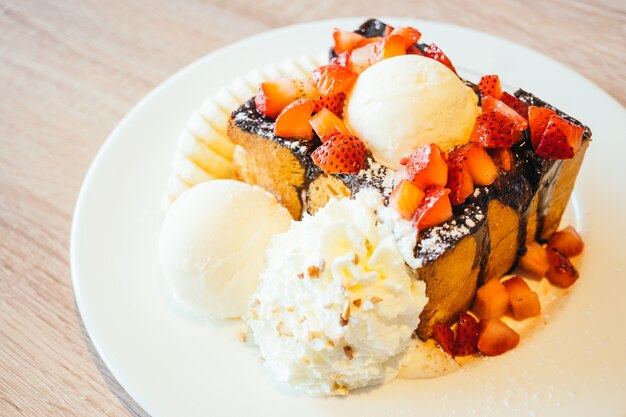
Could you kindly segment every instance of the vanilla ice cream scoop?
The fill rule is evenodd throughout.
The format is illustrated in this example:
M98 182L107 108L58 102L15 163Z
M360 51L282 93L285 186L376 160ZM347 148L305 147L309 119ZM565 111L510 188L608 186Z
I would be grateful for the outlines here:
M445 66L433 59L417 55L404 55L383 60L366 69L358 78L348 98L344 112L344 118L352 132L361 138L378 161L394 169L400 168L400 159L422 145L436 143L446 152L454 147L468 142L479 111L476 94L460 80L458 76Z
M276 236L268 252L268 265L252 298L248 320L253 336L267 365L281 381L290 383L299 390L312 395L343 395L352 389L386 382L397 376L404 356L412 342L412 335L419 322L419 316L427 300L424 282L417 279L406 264L398 248L390 225L382 223L376 212L383 206L382 197L376 191L366 190L356 195L355 199L331 200L313 216L305 216L301 222L294 222L288 232Z
M265 267L265 253L273 235L288 230L292 218L286 209L278 203L272 195L260 188L231 180L214 180L195 186L176 200L167 213L161 228L159 240L159 253L166 284L176 303L191 313L223 318L235 318L243 314L257 285L259 275Z

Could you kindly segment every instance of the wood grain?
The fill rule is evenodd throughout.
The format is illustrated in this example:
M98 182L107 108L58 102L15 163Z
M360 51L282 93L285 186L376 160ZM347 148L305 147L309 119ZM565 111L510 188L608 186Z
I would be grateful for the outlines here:
M69 0L1 0L0 13L0 227L0 416L143 416L147 415L121 388L101 362L85 332L74 302L68 262L69 235L73 208L82 179L97 150L117 122L143 96L174 71L202 55L237 40L276 27L312 20L348 16L410 16L462 25L514 40L551 56L591 79L622 103L626 103L626 8L625 3L608 0L544 1L485 0L471 8L463 1L349 1L319 0L312 2L265 0L250 1L184 0L123 1Z

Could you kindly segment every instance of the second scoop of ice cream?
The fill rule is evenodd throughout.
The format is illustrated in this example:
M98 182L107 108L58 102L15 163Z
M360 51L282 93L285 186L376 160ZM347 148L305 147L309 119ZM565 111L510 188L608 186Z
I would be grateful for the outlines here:
M446 152L454 147L468 142L475 120L479 113L476 94L460 80L460 78L444 65L432 59L416 55L407 55L386 59L366 69L359 77L348 99L344 113L344 117L351 130L364 141L378 161L394 169L400 168L400 159L420 146L431 143L436 143Z

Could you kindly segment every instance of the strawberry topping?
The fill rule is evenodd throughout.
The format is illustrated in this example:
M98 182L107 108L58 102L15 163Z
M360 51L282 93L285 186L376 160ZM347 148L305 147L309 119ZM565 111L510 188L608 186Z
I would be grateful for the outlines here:
M515 122L498 112L489 112L481 114L477 118L470 140L478 143L485 148L509 148L514 144L518 134L521 133L515 127Z
M461 153L451 153L448 159L448 179L446 187L450 189L450 201L452 205L459 205L465 201L474 191L474 184L466 165L467 157Z
M556 112L548 108L538 107L534 106L530 106L528 110L528 118L530 127L530 131L531 141L534 148L538 147L540 143L549 121L552 115L556 116Z
M313 128L309 122L314 108L314 104L312 100L308 99L298 99L285 107L278 116L274 128L274 134L280 137L293 139L310 140L313 138Z
M432 333L432 337L440 346L443 350L452 356L454 356L454 334L452 330L448 327L442 324L438 324L433 326Z
M574 157L576 152L580 146L582 140L582 136L584 131L582 127L577 126L558 116L552 115L549 120L540 142L536 149L537 155L550 159L570 159Z
M402 179L393 190L389 198L389 205L395 209L402 217L408 220L412 219L416 211L424 197L425 193L414 184L406 179Z
M501 114L509 119L513 121L515 129L520 131L524 130L528 127L528 123L526 119L520 115L514 110L501 101L491 96L483 97L481 107L484 113L491 112L497 112Z
M362 40L367 39L361 35L354 32L341 30L335 28L333 31L333 38L334 42L333 49L335 53L340 54L344 52L348 52L354 49Z
M454 347L455 356L465 356L474 354L477 350L478 335L479 327L478 322L470 315L466 313L462 313L459 317L459 319L456 331L456 337Z
M500 80L497 75L484 75L480 80L478 84L478 88L480 92L483 99L488 96L498 99L501 97L502 91Z
M302 98L307 98L315 100L319 97L319 93L316 87L308 81L290 79L285 77L261 83L259 90L255 97L255 105L258 111L268 117L272 118L276 118L279 114L287 105L296 100Z
M448 170L445 153L435 144L429 144L418 148L408 156L401 159L400 163L405 166L405 177L414 183L423 190L430 186L436 186L443 187L447 184Z
M319 67L314 70L311 75L312 80L321 95L333 95L339 93L347 93L356 81L358 75L346 67L334 64Z
M348 134L349 132L342 119L337 116L331 111L326 108L322 108L319 112L310 118L310 124L317 135L324 141L333 134L340 133Z
M366 167L366 157L367 151L364 144L355 136L346 134L334 134L311 154L314 163L325 172L331 174L355 174Z
M452 71L456 74L456 71L450 60L437 45L431 43L423 53L424 56L431 58L441 63L446 66Z
M513 167L514 161L514 156L510 149L502 149L496 148L498 149L490 149L489 153L497 167L501 168L505 171L509 171Z
M421 230L438 225L446 221L452 217L452 209L449 198L448 196L451 190L439 187L431 187L426 190L425 195L416 212L414 218L414 223L417 229Z
M512 95L507 92L502 92L502 93L499 99L505 104L510 107L514 110L521 116L528 120L529 116L528 112L529 108L528 104L527 104L516 97Z

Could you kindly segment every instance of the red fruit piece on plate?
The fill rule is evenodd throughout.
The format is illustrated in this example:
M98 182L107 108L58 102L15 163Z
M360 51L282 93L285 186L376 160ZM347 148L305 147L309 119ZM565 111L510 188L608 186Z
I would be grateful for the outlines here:
M407 156L401 159L400 163L405 166L405 177L411 181L419 187L424 190L430 186L435 186L444 187L448 180L448 170L445 153L435 144L430 144L419 147Z
M506 312L509 306L509 297L505 287L503 285L498 278L491 278L482 286L477 290L474 302L471 309L474 314L481 319L498 318L502 317Z
M472 178L474 185L485 186L492 184L498 175L498 170L496 165L493 160L489 155L482 147L475 143L470 143L462 147L465 151L467 169Z
M329 60L329 64L333 65L337 65L345 67L347 67L349 62L350 52L343 52L338 54Z
M554 248L550 248L547 252L548 256L549 266L546 276L551 283L562 288L569 288L577 280L580 275L569 259Z
M483 148L509 148L514 144L517 137L516 133L521 133L515 129L513 121L500 113L494 112L482 113L477 118L470 139L473 142L479 143Z
M524 130L528 127L528 123L526 119L520 115L514 110L501 101L491 96L483 97L481 106L483 113L492 112L497 112L501 114L509 119L513 121L515 129L520 131Z
M334 134L311 154L314 163L326 173L333 174L355 174L366 167L366 157L367 151L364 144L355 136L346 134Z
M321 95L333 95L339 93L347 93L351 88L357 79L358 75L348 68L335 64L331 64L329 65L321 66L312 71L311 76L313 83L317 88Z
M315 100L319 97L319 92L315 86L306 80L296 80L284 77L270 81L262 82L255 97L255 105L258 111L268 117L272 118L276 118L279 114L287 105L296 100L302 98L307 98Z
M491 96L497 99L499 99L502 93L501 83L498 75L484 75L480 80L478 84L478 88L480 92L483 99L487 96Z
M505 171L509 171L513 167L514 163L514 156L510 149L501 149L498 148L494 149L490 149L489 153L492 158L495 165Z
M530 129L531 142L534 148L538 148L549 121L552 116L556 116L556 112L551 109L542 107L529 106L528 111L528 118Z
M545 276L548 270L549 266L548 256L545 249L538 242L531 242L526 245L526 251L524 255L520 257L518 264L520 268L531 273L538 278Z
M450 191L450 203L455 206L462 204L474 191L474 183L466 165L467 157L461 153L454 153L454 151L448 156L448 180L446 186Z
M402 179L393 190L389 198L389 205L395 209L402 217L408 220L412 219L416 211L424 197L425 193L421 189L411 182L406 179Z
M344 52L348 52L354 49L360 41L367 39L363 36L354 32L341 30L336 28L333 31L333 49L335 53L340 54Z
M409 27L397 27L393 29L390 33L390 35L398 35L402 37L405 41L405 49L409 49L412 45L413 46L418 42L421 37L421 32L413 27L407 26Z
M514 348L519 344L520 336L512 329L499 319L494 318L490 319L481 320L479 324L479 333L477 346L479 351L485 355L490 356L496 356Z
M449 354L454 357L454 333L449 327L442 324L436 324L432 329L431 337L438 343L443 350Z
M539 144L536 149L536 154L542 157L550 159L569 159L573 158L581 143L584 130L581 126L577 126L558 116L554 115L550 118Z
M423 199L414 215L414 221L415 227L419 230L421 230L438 225L446 221L452 217L452 207L448 196L451 190L439 187L429 187L426 191Z
M557 249L560 253L569 258L577 255L581 253L584 247L583 240L573 227L569 226L553 234L548 241L547 250L551 248Z
M329 138L331 134L342 133L348 134L349 132L342 119L337 116L331 111L326 108L322 108L319 112L312 116L309 121L314 131L323 142L325 138Z
M349 61L349 66L355 73L360 73L368 67L384 59L406 54L405 39L398 35L390 35L389 37L383 38L355 49L351 53Z
M310 123L311 116L314 108L314 104L312 100L308 99L298 99L285 107L278 116L274 128L274 134L279 137L292 139L309 140L313 139L313 129Z
M523 320L527 318L536 316L540 313L541 308L538 296L536 292L532 291L522 277L518 276L514 276L504 281L503 283L509 295L511 313L516 320Z
M450 60L437 45L431 43L423 53L424 56L431 58L441 63L447 67L456 74L456 71Z
M466 356L474 354L477 350L478 333L479 327L478 322L470 315L466 313L462 313L459 317L456 332L456 337L454 347L454 352L456 356Z
M340 92L335 94L329 95L324 95L320 96L314 101L315 105L314 112L318 112L325 108L329 110L338 116L341 117L343 113L346 97L346 93Z
M528 113L529 109L529 105L524 102L518 98L512 95L507 92L502 92L502 93L499 99L505 104L517 112L521 116L528 120L529 116Z

